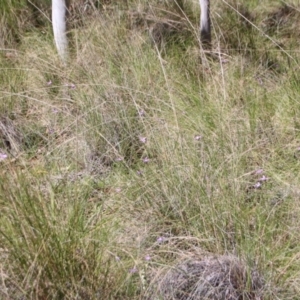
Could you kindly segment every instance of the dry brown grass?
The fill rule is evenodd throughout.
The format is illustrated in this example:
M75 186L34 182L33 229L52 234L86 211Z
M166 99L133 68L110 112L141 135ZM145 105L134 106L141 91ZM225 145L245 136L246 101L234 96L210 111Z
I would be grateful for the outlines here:
M205 300L256 300L263 299L263 291L264 283L263 279L255 269L251 270L244 261L233 255L207 255L200 258L193 258L181 261L172 268L168 267L158 271L158 275L156 275L151 285L150 291L146 297L149 300L155 299L174 300L194 300L198 299Z

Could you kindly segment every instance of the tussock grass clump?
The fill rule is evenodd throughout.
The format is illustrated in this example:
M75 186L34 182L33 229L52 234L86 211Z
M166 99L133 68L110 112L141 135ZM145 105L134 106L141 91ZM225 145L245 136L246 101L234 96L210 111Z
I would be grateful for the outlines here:
M211 299L215 300L234 299L263 299L263 280L256 271L249 271L243 262L236 257L232 256L205 256L200 260L195 259L190 259L179 263L164 274L160 274L155 278L156 284L152 287L153 293L145 298L148 299L153 299L157 298L174 300Z
M84 197L84 190L66 194L60 187L61 183L56 183L51 189L45 183L41 187L42 181L38 182L28 174L25 179L20 173L13 182L11 178L4 179L6 175L2 175L2 181L0 186L1 200L1 208L6 212L1 217L1 256L6 266L2 278L1 295L15 300L24 296L32 298L47 298L50 294L53 299L62 298L73 299L79 297L83 299L96 297L109 297L109 286L119 280L124 266L118 265L114 255L116 248L107 248L109 243L112 247L115 234L118 230L117 225L110 222L108 229L107 222L102 215L100 207L89 209L87 202L73 199L80 194ZM30 182L35 185L36 189L29 189ZM117 273L111 277L114 267ZM10 186L15 182L15 187ZM68 202L63 196L68 197ZM49 195L50 189L53 195Z

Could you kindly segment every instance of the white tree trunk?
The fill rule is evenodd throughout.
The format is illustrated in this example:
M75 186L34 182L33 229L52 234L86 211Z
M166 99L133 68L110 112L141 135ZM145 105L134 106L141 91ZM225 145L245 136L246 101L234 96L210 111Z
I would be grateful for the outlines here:
M206 45L206 46L210 47L211 43L211 28L210 9L210 0L199 0L200 2L201 13L200 22L200 39L204 46Z
M55 42L58 52L61 58L64 62L67 60L68 56L68 42L67 35L66 30L67 32L66 20L67 10L66 1L64 0L52 0L52 23Z
M66 62L68 55L68 45L66 20L67 10L67 5L66 0L52 0L52 22L54 37L57 49L60 56L63 61ZM199 0L200 4L201 11L200 24L200 37L202 44L206 47L210 47L211 43L211 31L210 8L210 0Z

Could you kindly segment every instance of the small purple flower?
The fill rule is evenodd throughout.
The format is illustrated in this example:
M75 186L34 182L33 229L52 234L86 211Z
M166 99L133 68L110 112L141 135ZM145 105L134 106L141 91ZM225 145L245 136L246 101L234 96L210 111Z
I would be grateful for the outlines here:
M121 188L119 187L115 189L116 194L117 193L120 193L121 192Z
M50 79L46 84L47 86L51 86L52 85L52 81Z
M55 132L54 128L53 127L49 127L48 130L49 135L50 134L54 134Z
M145 115L145 111L142 109L138 111L138 113L140 117L144 117Z
M140 142L145 144L147 141L147 137L139 137Z
M138 272L138 269L135 267L134 267L128 271L130 272L129 273L133 274Z
M253 185L254 190L255 189L259 189L261 186L261 182L258 181L257 183Z
M230 60L228 59L222 58L221 61L222 64L226 64L229 63Z
M161 236L162 237L158 237L157 239L157 243L162 243L166 241L166 238Z
M65 86L70 88L71 89L75 89L76 88L75 84L71 83L70 84L66 84Z
M147 163L151 160L147 157L146 157L142 159L144 163Z
M3 153L0 153L0 161L2 161L6 159L7 157L7 155Z
M253 172L253 174L258 175L263 173L265 171L261 168L256 170Z
M264 175L259 179L259 182L261 182L269 180L269 178Z
M118 157L117 156L116 161L120 162L118 161L123 161L123 158L122 157Z
M202 136L200 135L195 135L194 138L194 140L198 141L202 139Z
M145 258L146 261L150 261L151 260L151 256L150 255L146 255Z

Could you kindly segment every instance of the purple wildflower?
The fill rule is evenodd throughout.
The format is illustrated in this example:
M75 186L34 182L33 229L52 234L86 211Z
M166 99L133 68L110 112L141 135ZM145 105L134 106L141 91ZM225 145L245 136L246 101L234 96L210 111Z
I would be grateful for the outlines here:
M162 237L158 237L157 239L157 243L162 243L166 241L166 238L161 236Z
M67 84L64 86L71 88L71 89L75 89L76 88L75 84L71 83Z
M151 260L151 256L150 255L146 255L145 258L146 261L150 261Z
M261 182L258 181L257 183L252 186L254 187L252 188L257 189L261 187Z
M142 159L144 163L147 163L151 160L147 157L146 157Z
M50 134L54 134L55 132L54 128L53 127L49 127L48 130L49 135Z
M133 274L138 272L138 269L135 267L134 267L128 271L130 272L129 273Z
M0 153L0 161L2 161L6 159L7 157L7 155L3 153Z
M259 179L259 182L261 182L269 180L269 178L264 175Z
M260 174L261 174L265 171L261 168L256 170L252 173L254 174L257 175Z
M147 141L147 137L139 137L140 142L145 144Z
M138 111L138 113L140 117L144 117L145 115L145 111L142 109Z

